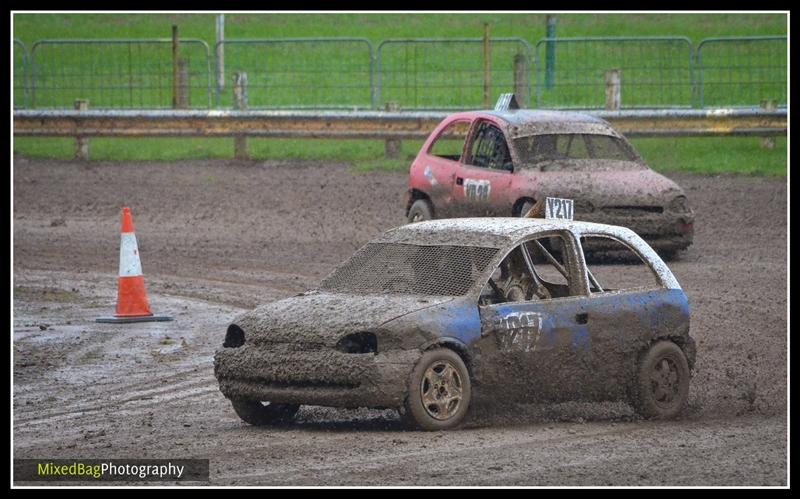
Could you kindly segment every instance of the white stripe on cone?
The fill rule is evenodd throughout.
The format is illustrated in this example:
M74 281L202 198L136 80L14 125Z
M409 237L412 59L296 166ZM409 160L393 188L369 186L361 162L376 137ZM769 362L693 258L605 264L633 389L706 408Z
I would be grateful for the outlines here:
M119 277L142 276L142 270L135 233L122 233L121 237L120 254Z

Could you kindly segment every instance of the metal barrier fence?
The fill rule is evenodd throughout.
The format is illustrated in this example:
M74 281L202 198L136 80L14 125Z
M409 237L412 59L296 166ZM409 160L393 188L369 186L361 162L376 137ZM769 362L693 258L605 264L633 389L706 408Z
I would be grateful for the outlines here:
M417 109L452 109L479 108L483 106L484 69L483 38L465 38L461 39L403 39L385 40L379 44L377 52L376 100L379 106L391 102L397 102L402 108ZM514 89L527 106L530 93L529 73L530 45L522 38L491 38L488 46L489 102L493 104L500 94Z
M696 69L700 107L726 105L738 106L755 105L761 100L773 100L779 105L785 106L787 102L787 36L766 36L764 37L728 37L703 39L697 46Z
M173 90L173 56L172 39L65 39L60 40L42 40L34 43L31 50L31 80L30 87L31 107L44 108L72 108L74 99L88 99L92 108L172 108ZM193 39L181 39L177 56L177 77L178 107L193 108L209 108L212 103L211 68L209 50L205 41Z
M14 95L13 100L14 108L26 108L28 104L28 52L26 46L19 39L14 39L13 64L14 71L13 86Z
M591 37L543 39L536 44L534 59L537 93L536 98L537 108L580 108L584 109L603 108L605 104L605 70L619 69L621 84L621 106L627 108L691 107L692 103L692 43L687 37Z
M216 47L224 50L224 68L217 67L217 74L222 74L222 79L217 85L217 107L233 107L232 93L219 85L230 85L234 72L246 72L248 81L247 104L249 108L262 108L367 109L373 107L373 46L366 38L303 38L299 39L261 39L227 40L218 43Z
M447 115L448 111L411 111L389 112L385 111L303 110L244 110L233 112L201 110L90 110L85 111L69 110L18 110L14 112L14 135L37 137L57 136L66 137L242 137L377 139L395 140L424 139ZM657 137L662 136L723 136L744 135L767 136L786 135L788 110L784 109L767 110L756 108L700 110L693 109L653 110L588 111L591 115L607 120L619 131L627 136Z
M500 93L515 91L525 107L595 109L605 107L605 70L619 69L622 108L649 108L727 106L757 106L765 98L785 107L787 98L787 36L706 38L694 48L688 37L608 37L540 39L533 48L522 38L490 38L486 58L482 39L390 39L375 46L364 38L321 38L226 40L216 45L224 55L224 67L214 60L204 40L180 39L178 58L173 57L171 39L45 40L34 42L29 52L21 41L14 39L14 108L72 108L75 99L89 99L91 109L155 109L172 107L173 92L180 94L176 108L234 108L231 86L234 72L248 73L247 107L254 109L383 109L387 103L397 103L401 109L475 109L494 102ZM485 77L488 83L488 99L483 98ZM214 78L214 65L220 77Z

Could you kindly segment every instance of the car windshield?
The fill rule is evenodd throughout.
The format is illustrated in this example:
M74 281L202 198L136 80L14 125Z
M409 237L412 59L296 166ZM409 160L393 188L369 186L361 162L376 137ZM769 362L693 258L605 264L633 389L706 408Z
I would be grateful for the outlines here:
M412 294L446 296L460 296L466 294L473 286L477 278L484 270L488 263L497 252L496 248L439 245L435 246L389 243L368 243L330 274L320 285L320 290L364 294Z
M598 160L609 160L636 163L638 159L637 153L623 140L614 136L595 134L545 134L520 137L513 141L522 166L565 165L588 165L597 164ZM589 162L580 160L594 160Z

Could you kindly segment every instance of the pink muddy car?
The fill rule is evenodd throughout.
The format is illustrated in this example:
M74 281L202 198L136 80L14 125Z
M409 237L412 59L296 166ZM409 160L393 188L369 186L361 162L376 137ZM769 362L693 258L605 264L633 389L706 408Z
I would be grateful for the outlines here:
M627 140L604 120L581 113L513 109L506 110L463 112L450 115L436 127L425 142L410 168L405 208L409 222L440 218L475 216L521 216L538 200L548 197L571 198L575 200L575 219L629 227L665 257L672 257L676 251L686 248L692 243L694 216L683 190L673 181L651 170Z

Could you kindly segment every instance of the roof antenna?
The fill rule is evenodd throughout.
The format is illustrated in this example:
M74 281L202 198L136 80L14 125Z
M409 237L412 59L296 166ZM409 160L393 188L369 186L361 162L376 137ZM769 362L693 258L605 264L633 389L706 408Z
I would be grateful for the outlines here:
M496 111L503 111L513 109L520 109L520 107L514 93L504 93L499 96L494 109Z

